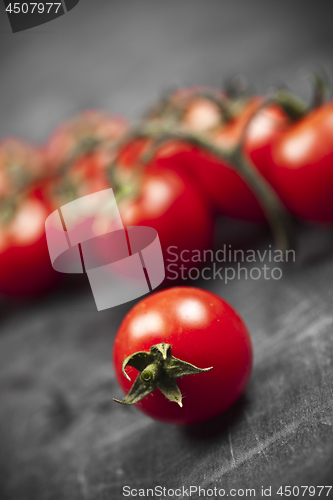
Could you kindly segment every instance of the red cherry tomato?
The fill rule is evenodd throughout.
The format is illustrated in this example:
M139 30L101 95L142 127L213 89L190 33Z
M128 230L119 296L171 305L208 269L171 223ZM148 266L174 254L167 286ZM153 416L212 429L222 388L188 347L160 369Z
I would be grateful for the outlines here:
M272 145L270 161L273 182L282 200L291 213L298 217L311 221L320 222L333 222L333 199L332 195L333 177L333 101L321 106L293 124L277 138Z
M114 148L117 141L120 140L127 130L127 124L122 118L109 115L97 110L89 110L82 113L70 120L60 125L53 133L49 139L45 149L45 156L49 171L65 175L70 171L73 178L76 178L79 184L81 178L89 178L90 182L96 183L96 190L93 186L91 191L103 189L95 178L100 178L102 173L106 178L106 169L114 158L115 152Z
M197 189L183 174L179 175L165 169L163 159L155 164L155 169L150 168L144 176L137 196L132 200L119 203L119 208L124 226L148 226L157 230L165 258L169 258L168 248L172 246L172 252L179 254L184 250L202 250L211 248L213 237L213 221L209 208ZM174 273L166 273L166 277L172 279L176 277Z
M15 296L33 296L41 294L52 289L59 280L59 274L54 271L51 264L46 241L45 230L45 220L52 210L51 205L43 195L44 181L35 181L47 174L43 155L39 148L35 147L16 138L7 138L0 144L0 293Z
M51 136L45 149L45 157L49 167L55 174L45 187L45 197L51 201L55 210L65 204L79 198L111 187L108 169L115 155L115 146L118 140L124 135L127 128L125 121L121 118L106 114L96 110L88 110L59 126Z
M59 126L51 136L45 148L45 156L49 171L56 173L51 181L47 183L45 196L51 201L55 209L75 199L110 187L110 180L108 176L108 168L115 156L115 145L125 133L127 126L124 119L105 114L97 110L88 110Z
M227 120L223 120L223 113L213 101L203 96L199 88L178 90L170 99L169 103L180 107L180 115L178 123L190 133L202 132L212 144L228 150L237 146L243 135L246 127L244 146L244 153L258 171L268 182L272 183L269 165L269 149L275 138L289 125L289 120L286 114L277 106L271 105L259 110L264 98L259 96L248 99L233 110L233 116ZM187 142L174 139L160 146L154 158L164 158L164 168L185 174L196 184L201 194L214 209L221 214L246 220L265 221L266 217L260 203L247 184L232 166L206 151ZM137 166L141 154L149 149L150 141L145 139L138 139L131 142L124 148L119 156L119 162L123 168ZM153 115L151 119L161 122L169 116L170 110L162 107L162 111L157 108L157 118ZM222 99L224 94L213 89L209 89L215 96L219 95ZM198 97L194 98L197 91Z
M266 219L264 212L259 202L248 185L231 165L198 148L193 147L191 151L178 151L173 159L175 165L194 175L206 196L217 210L221 214L245 220L262 221ZM263 98L256 97L249 100L235 117L215 130L209 131L209 139L216 145L226 150L231 149L237 145L251 116L253 116L245 135L244 153L261 175L271 182L271 177L268 160L270 146L282 129L287 126L288 120L284 112L276 106L270 106L264 109L258 110ZM254 115L257 109L259 114Z
M120 385L126 394L129 390L139 373L131 364L125 369L131 380L126 379L122 371L122 363L129 356L140 351L149 352L151 347L163 343L171 345L171 356L202 369L213 367L205 372L183 376L176 381L182 396L182 407L174 401L168 400L158 388L136 403L137 408L153 418L169 424L182 425L192 424L212 418L230 407L242 394L248 382L252 366L252 348L249 333L243 321L234 309L222 299L214 294L200 289L187 287L175 287L152 295L138 303L127 315L121 324L114 343L113 358L115 372Z
M60 274L55 271L52 267L47 246L45 231L45 220L52 210L49 204L42 198L40 188L34 187L16 199L17 205L7 219L0 224L0 293L13 296L22 296L29 297L39 295L51 290L59 281ZM7 205L8 210L12 209Z
M148 119L162 120L167 117L169 119L180 120L183 126L192 130L201 131L207 131L218 127L224 120L223 112L221 113L222 108L229 99L222 90L203 86L193 86L195 87L182 88L178 89L151 109L147 116Z

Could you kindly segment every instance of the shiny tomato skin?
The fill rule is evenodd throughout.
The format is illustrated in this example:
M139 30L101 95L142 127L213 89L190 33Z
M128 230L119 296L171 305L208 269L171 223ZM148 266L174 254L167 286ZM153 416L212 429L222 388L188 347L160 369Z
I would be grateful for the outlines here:
M332 194L333 178L333 102L329 102L316 109L309 114L292 125L272 144L270 162L270 169L272 173L273 182L283 202L292 214L302 219L315 222L333 223L333 198Z
M163 342L170 344L173 356L202 368L214 367L209 371L176 379L183 398L183 408L168 400L160 391L156 390L136 404L137 408L154 419L173 425L186 425L208 420L229 408L242 394L248 382L252 366L252 343L247 328L237 312L226 302L215 294L194 287L175 287L151 295L134 306L123 320L115 339L113 354L114 369L119 383L126 394L129 390L138 373L134 368L130 367L126 369L132 381L127 381L122 372L122 362L128 356L138 351L149 351L151 346Z

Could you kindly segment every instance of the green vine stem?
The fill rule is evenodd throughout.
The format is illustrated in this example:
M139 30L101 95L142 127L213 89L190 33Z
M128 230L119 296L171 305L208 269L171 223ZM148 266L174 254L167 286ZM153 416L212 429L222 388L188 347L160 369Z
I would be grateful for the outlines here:
M308 110L308 105L301 99L296 96L287 89L275 89L269 94L268 98L267 103L275 104L281 108L289 118L293 122L294 122L302 118L307 114Z
M150 123L139 127L134 135L137 138L143 138L152 139L152 143L148 152L144 155L143 162L144 165L148 164L152 159L162 144L175 140L189 143L209 153L222 161L228 167L235 170L244 180L256 196L264 211L274 237L276 246L283 251L290 249L293 245L293 229L291 219L289 214L278 196L271 186L250 161L244 155L242 151L242 143L230 150L225 150L214 144L206 134L192 133L187 130L180 127L171 129L158 125Z
M269 94L268 98L282 109L293 122L302 118L315 109L322 105L326 99L330 97L331 89L326 77L323 77L316 72L312 70L307 73L306 77L310 80L312 87L312 92L313 94L310 103L308 104L300 98L287 89L275 89Z
M165 143L176 140L191 144L221 160L225 166L235 170L247 184L258 200L263 209L272 232L277 248L285 251L293 247L294 240L292 218L277 194L271 186L244 154L243 149L248 129L254 117L263 109L271 105L276 105L282 108L292 122L302 119L309 111L311 107L305 102L286 89L276 89L267 96L251 115L244 127L240 138L236 147L226 150L216 145L207 133L194 132L180 125L181 114L180 110L185 104L198 97L208 98L218 105L225 122L231 119L235 112L230 98L212 90L199 90L193 94L184 98L180 107L174 106L167 97L156 107L155 113L148 113L145 120L136 127L134 127L118 146L119 150L135 139L147 139L147 146L140 159L141 169L136 169L136 186L138 187L146 165L151 161L160 147ZM323 96L323 84L321 79L317 77L314 85L319 105L321 101L318 96ZM117 172L117 161L116 157L110 166L110 172ZM178 109L178 113L174 115L170 113ZM174 119L168 119L171 115ZM158 116L158 120L153 118Z

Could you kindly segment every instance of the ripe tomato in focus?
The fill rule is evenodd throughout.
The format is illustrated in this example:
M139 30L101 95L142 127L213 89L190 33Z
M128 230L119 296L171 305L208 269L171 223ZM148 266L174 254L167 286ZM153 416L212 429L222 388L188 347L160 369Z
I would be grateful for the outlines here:
M333 102L328 102L288 127L273 144L271 149L270 166L273 178L273 182L282 200L290 212L297 217L314 222L333 223L333 199L332 195L333 177Z
M139 372L130 365L125 369L131 380L130 382L122 372L123 359L139 351L149 352L151 346L163 343L170 344L172 356L201 368L213 367L209 371L184 376L176 380L183 397L183 407L169 400L157 389L136 403L136 407L151 417L166 423L177 425L187 425L210 419L229 408L242 394L248 382L252 366L252 346L248 330L238 313L226 302L215 294L197 288L187 287L175 287L151 295L134 306L123 320L115 339L113 354L114 369L119 383L125 393L129 391Z
M51 290L60 280L60 276L52 267L47 246L45 231L45 220L52 210L49 204L44 200L39 186L34 186L16 199L17 204L12 214L0 223L0 293L8 295L30 297L42 294Z
M202 250L211 248L213 237L213 220L208 206L196 187L183 173L179 175L164 168L164 159L155 163L155 168L150 168L144 175L136 197L119 203L119 208L123 224L127 226L148 226L157 230L167 266L170 255L167 250L170 246L174 247L171 251L179 256L183 250ZM166 278L176 278L175 273L171 274L166 271ZM181 264L187 264L177 260Z

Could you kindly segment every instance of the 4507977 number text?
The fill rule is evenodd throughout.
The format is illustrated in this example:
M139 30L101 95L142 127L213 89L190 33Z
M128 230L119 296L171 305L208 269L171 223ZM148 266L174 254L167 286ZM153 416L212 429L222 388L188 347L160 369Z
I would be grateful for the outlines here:
M57 3L52 2L42 3L22 3L16 2L14 3L10 3L6 8L6 12L13 14L21 14L19 13L28 14L38 13L41 14L45 13L47 14L54 13L56 14L61 6L62 6L61 2Z
M333 486L280 486L277 491L277 495L289 497L287 496L293 496L294 498L300 496L314 497L315 496L328 496Z

